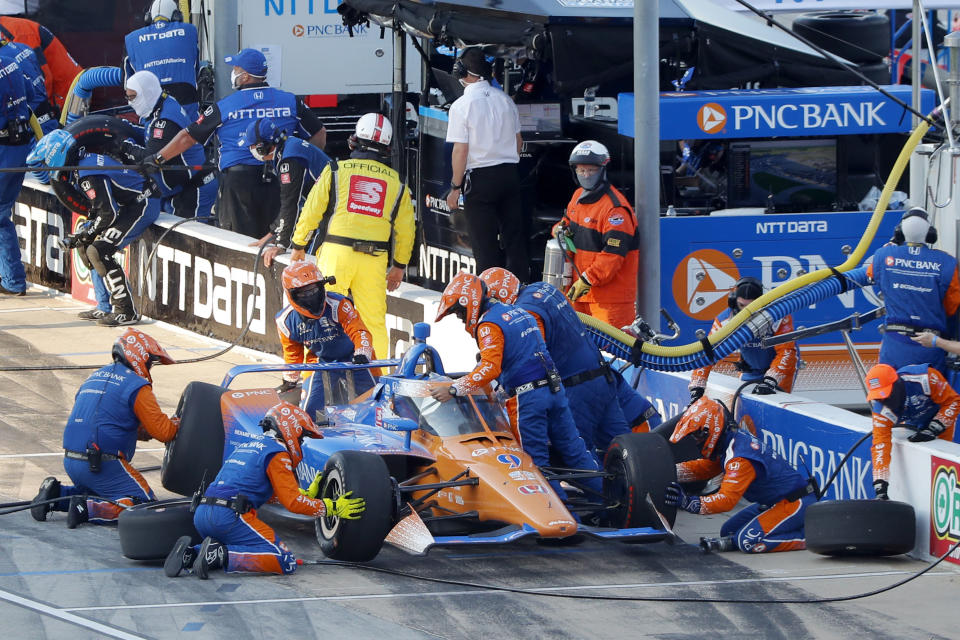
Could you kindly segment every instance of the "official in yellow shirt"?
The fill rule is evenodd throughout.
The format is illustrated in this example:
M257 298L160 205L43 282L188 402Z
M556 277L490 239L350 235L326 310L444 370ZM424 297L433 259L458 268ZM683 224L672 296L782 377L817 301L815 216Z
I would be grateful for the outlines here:
M353 151L349 160L331 163L324 169L306 200L292 237L292 261L304 260L310 239L328 211L333 211L318 256L318 265L322 273L336 276L336 284L326 287L330 291L352 296L356 309L373 336L373 345L378 358L389 358L389 345L385 322L387 290L394 291L399 285L412 254L415 226L410 190L400 181L398 173L384 162L392 137L392 125L382 114L369 113L359 118L351 144ZM392 265L387 263L392 251Z

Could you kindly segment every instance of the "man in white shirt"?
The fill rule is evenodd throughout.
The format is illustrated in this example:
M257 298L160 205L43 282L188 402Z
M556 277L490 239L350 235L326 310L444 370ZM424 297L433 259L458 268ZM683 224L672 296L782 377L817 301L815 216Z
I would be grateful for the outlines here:
M478 46L465 49L454 63L453 74L465 88L464 93L449 108L446 141L454 143L452 154L452 180L447 202L451 209L457 209L459 196L463 194L467 225L478 273L490 267L503 267L517 275L522 283L529 280L527 249L528 234L522 212L518 170L519 154L522 144L518 111L515 104L502 90L491 87L489 81L492 69Z

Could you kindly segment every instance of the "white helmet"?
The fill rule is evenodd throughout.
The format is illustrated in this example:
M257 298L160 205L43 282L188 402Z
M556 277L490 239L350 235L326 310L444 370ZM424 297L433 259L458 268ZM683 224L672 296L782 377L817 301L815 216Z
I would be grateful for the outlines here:
M146 15L146 21L148 24L160 20L179 22L183 21L182 13L176 0L153 0Z
M604 166L608 164L610 160L610 155L606 146L599 142L594 140L586 140L576 145L572 151L569 158L569 164L572 166L578 164L587 164L600 166Z
M355 129L356 144L362 148L370 148L383 154L388 151L392 138L392 126L389 120L381 114L373 112L365 114L357 121Z

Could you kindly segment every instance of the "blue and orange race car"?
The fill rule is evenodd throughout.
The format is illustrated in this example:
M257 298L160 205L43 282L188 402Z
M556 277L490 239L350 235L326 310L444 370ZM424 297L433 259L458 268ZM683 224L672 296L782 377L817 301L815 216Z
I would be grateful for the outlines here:
M298 365L249 365L234 367L219 386L192 382L180 398L181 433L166 449L161 480L167 489L187 496L216 475L224 458L251 433L260 434L259 420L281 398L273 388L234 390L228 388L236 375L256 371L306 370L323 377L323 384L311 387L325 391L326 414L313 417L324 436L303 441L304 458L296 472L302 487L308 486L318 470L324 472L320 496L334 498L349 491L366 499L367 508L360 520L316 519L316 536L327 557L361 562L375 557L385 541L414 554L424 554L433 546L503 543L529 536L550 540L574 540L583 535L627 542L653 542L670 538L675 509L664 504L664 489L676 476L671 450L661 435L628 433L617 437L606 452L602 471L537 467L522 448L497 394L490 389L440 404L428 394L434 384L448 381L439 353L426 342L430 327L421 323L415 327L415 342L401 359L360 365L345 363ZM603 477L603 492L599 496L581 483L585 478ZM562 483L566 496L562 500L550 483ZM375 379L370 372L381 369L391 371Z

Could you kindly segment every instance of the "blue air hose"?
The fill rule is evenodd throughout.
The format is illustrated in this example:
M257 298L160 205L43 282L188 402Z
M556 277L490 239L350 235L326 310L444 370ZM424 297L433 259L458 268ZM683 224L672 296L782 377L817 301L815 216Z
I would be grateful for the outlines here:
M856 286L869 286L865 267L858 267L836 277L827 278L801 288L766 306L724 339L713 347L713 358L705 350L682 356L657 356L641 352L640 366L661 371L688 371L712 364L737 351L750 340L770 335L769 326L787 316L809 306L840 294L850 288L849 283L840 281L839 277L849 280ZM585 325L588 332L601 349L626 360L630 357L630 347L595 328Z
M82 72L73 85L72 92L77 98L86 101L90 99L94 89L104 87L118 87L123 85L122 70L118 67L108 67L104 66L87 69ZM81 118L83 114L71 112L67 112L66 124L70 124Z

